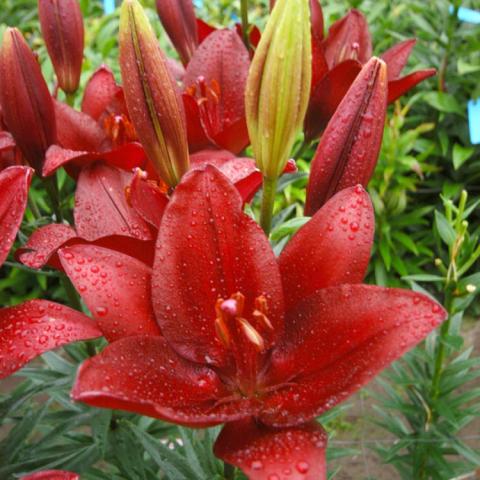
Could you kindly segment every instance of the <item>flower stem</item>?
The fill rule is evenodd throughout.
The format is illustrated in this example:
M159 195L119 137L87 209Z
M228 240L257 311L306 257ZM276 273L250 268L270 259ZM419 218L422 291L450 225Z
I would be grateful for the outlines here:
M249 30L248 7L248 0L241 0L241 9L242 31L242 35L243 41L248 51L249 49L250 51L249 34Z
M224 476L225 480L234 480L235 476L235 467L232 465L225 462L224 465Z
M269 178L265 176L263 178L263 190L261 210L260 221L261 226L268 237L271 229L273 213L277 182L277 178Z
M51 177L47 177L43 178L43 182L46 190L49 197L52 209L55 215L58 222L63 222L63 215L61 211L60 205L60 201L58 187L56 181L56 176Z
M69 106L73 107L74 105L75 97L75 93L65 93L66 98L66 102Z

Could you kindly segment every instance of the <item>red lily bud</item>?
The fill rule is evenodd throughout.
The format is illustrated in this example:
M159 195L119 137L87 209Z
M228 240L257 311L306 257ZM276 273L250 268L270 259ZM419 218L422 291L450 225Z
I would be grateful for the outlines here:
M51 144L55 143L56 137L55 115L53 102L46 83L42 75L37 59L31 51L20 32L16 29L9 28L4 32L3 43L0 53L0 103L2 107L2 115L9 132L13 135L17 145L30 165L40 174L46 151Z
M76 91L79 85L83 58L84 40L84 26L80 6L77 0L38 0L38 8L42 34L57 77L60 88L67 93L72 93Z
M125 0L122 6L120 20L120 63L126 103L131 119L141 143L159 175L170 187L174 187L189 167L189 162L185 115L176 83L171 74L167 62L144 12L137 0Z
M198 45L198 39L197 24L193 4L191 0L156 0L157 11L163 26L179 55L183 64L187 65Z
M362 69L343 99L328 125L323 135L312 163L305 209L306 215L313 215L329 198L342 189L360 184L366 186L375 168L382 140L386 113L388 84L386 63L374 56Z

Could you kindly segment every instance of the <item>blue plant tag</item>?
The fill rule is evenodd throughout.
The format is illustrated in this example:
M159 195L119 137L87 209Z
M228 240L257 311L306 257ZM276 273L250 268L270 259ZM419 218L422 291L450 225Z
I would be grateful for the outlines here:
M114 12L115 8L115 0L104 0L103 2L104 6L104 10L105 14L110 14Z
M480 11L478 11L471 9L463 7L460 7L458 11L458 19L464 22L478 24L480 24ZM449 9L452 13L454 9L452 5Z
M475 100L469 100L468 105L468 115L469 123L470 139L472 144L480 144L480 99Z

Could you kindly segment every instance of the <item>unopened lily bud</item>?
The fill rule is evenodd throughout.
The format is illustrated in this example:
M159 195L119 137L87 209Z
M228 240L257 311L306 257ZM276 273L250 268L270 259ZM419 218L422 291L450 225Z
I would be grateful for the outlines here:
M42 34L58 80L59 87L65 92L70 94L75 92L79 85L83 59L84 41L84 29L83 20L78 0L38 0L38 9Z
M36 169L37 173L41 173L46 151L56 140L56 132L55 115L53 101L43 76L37 59L30 49L20 32L16 29L8 28L4 33L2 47L0 51L0 102L3 120L28 163Z
M120 63L125 97L129 114L140 141L158 174L170 187L174 187L189 167L189 162L185 115L176 83L171 74L165 57L160 48L154 33L142 8L137 0L125 0L121 8L120 25Z
M192 0L156 0L156 5L158 14L164 28L181 59L182 63L186 66L189 62L198 45L198 40L197 23Z
M249 135L258 167L267 178L274 179L280 176L288 160L297 132L301 129L309 99L311 79L311 40L309 0L277 0L252 62L246 88L246 111Z

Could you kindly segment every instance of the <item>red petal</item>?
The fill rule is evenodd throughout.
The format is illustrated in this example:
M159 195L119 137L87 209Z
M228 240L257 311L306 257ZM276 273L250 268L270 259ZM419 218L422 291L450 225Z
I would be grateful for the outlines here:
M339 64L326 74L316 85L312 90L309 105L305 119L304 126L305 134L306 138L312 141L317 138L324 129L334 114L345 95L362 68L360 63L355 60L348 60Z
M204 167L208 164L216 167L235 185L245 203L250 202L255 194L262 185L262 176L253 159L244 157L240 158L235 156L230 152L226 150L203 150L190 156L191 169L200 169Z
M247 475L250 480L326 480L327 476L325 455L327 440L327 434L318 423L312 422L294 427L277 429L267 427L250 418L226 424L216 441L214 451L217 456L226 462L238 467Z
M424 70L417 71L408 75L393 81L388 82L388 103L392 103L407 92L418 84L426 79L435 75L437 70L433 69L426 69Z
M205 134L200 118L200 112L196 100L189 93L183 93L182 98L184 106L186 119L189 148L189 152L195 152L210 146L210 141Z
M54 100L58 144L67 149L83 151L100 151L102 145L106 140L106 135L104 131L93 118L86 114L78 111L63 103L55 100Z
M388 81L395 80L400 76L401 72L407 63L409 57L416 43L416 39L412 38L396 44L382 54L381 57L387 65L387 69Z
M34 269L39 269L47 264L54 268L61 269L60 263L56 254L58 249L70 240L78 238L74 229L68 225L62 224L50 224L36 229L28 240L27 243L16 251L16 256L22 264Z
M323 135L312 163L307 193L307 197L305 210L307 215L312 215L335 193L345 188L360 184L366 186L373 172L377 161L383 135L386 112L386 98L387 94L386 67L384 62L374 57L364 66L348 91L328 125Z
M328 73L329 69L325 56L324 47L324 43L319 41L314 37L312 39L312 89L312 93L316 87L321 79Z
M75 197L75 207L74 211L75 223L78 235L87 240L92 241L104 236L115 235L121 235L144 240L151 240L151 234L147 225L137 212L127 204L126 189L130 184L132 175L116 168L101 163L97 163L82 170L78 182Z
M195 85L199 77L203 77L207 87L216 91L216 100L210 99L210 108L214 113L208 115L208 121L202 117L203 126L208 137L217 142L220 147L237 153L248 144L248 135L245 140L244 129L240 130L245 118L244 95L250 61L248 52L236 32L224 29L214 32L200 45L191 60L186 70L184 84L186 88ZM239 129L236 133L232 128Z
M135 142L122 145L117 148L103 152L91 151L82 151L65 149L56 145L51 146L47 151L43 171L43 176L51 176L59 167L66 167L69 173L76 179L80 173L80 169L100 160L110 165L129 171L137 167L145 167L147 161L143 147L138 143Z
M311 27L312 37L315 41L319 41L323 40L324 34L324 21L323 12L319 0L310 0L311 23Z
M105 65L101 65L90 78L85 88L85 92L83 98L81 107L82 111L94 119L98 121L107 108L121 89L117 84L111 70Z
M12 166L0 172L0 266L3 264L15 240L16 235L22 221L28 198L28 192L33 172L32 168L20 166Z
M291 386L279 390L266 400L265 413L262 418L270 424L293 424L311 419L348 397L368 382L377 374L423 339L447 317L446 313L440 305L426 296L411 291L364 285L344 285L320 290L288 313L288 325L283 344L272 353L272 365L271 378L280 383L288 381Z
M66 306L43 300L32 300L17 306L0 309L0 378L4 378L10 375L22 367L31 360L45 352L69 343L96 338L103 335L92 320L84 315Z
M60 470L50 470L38 472L21 477L21 480L80 480L80 476L76 473Z
M307 224L302 227L286 246L279 259L287 311L299 302L319 289L346 283L359 283L363 281L367 269L374 236L374 212L368 194L359 186L343 190L338 193L323 206Z
M58 254L65 271L94 317L107 340L113 341L126 336L139 335L160 335L160 331L154 317L150 301L150 285L151 269L141 262L131 257L115 251L90 245L76 245L60 250Z
M329 67L332 68L343 61L350 59L358 60L362 64L366 63L372 55L372 44L367 22L363 14L356 9L352 9L344 17L337 21L330 27L327 39L325 41L325 54Z
M6 131L0 131L0 153L11 150L11 149L15 148L16 144L15 141L10 133Z
M197 19L197 27L199 43L200 44L212 33L216 31L217 31L217 29L202 20L198 18Z
M214 324L215 316L215 305L218 298L228 299L234 293L241 292L246 300L244 316L249 320L253 307L254 299L263 294L267 297L269 308L269 318L275 329L274 335L280 335L282 326L283 298L279 271L271 248L267 239L256 223L242 212L242 199L231 183L214 167L207 166L204 172L195 170L187 174L176 190L165 212L157 243L157 248L152 281L152 290L154 310L163 334L167 338L174 349L187 358L201 363L205 362L223 366L227 360L227 352L216 336Z
M177 423L177 416L184 410L191 412L191 417L184 420L194 423L196 410L202 423L206 421L209 411L219 398L225 394L224 387L218 376L211 369L188 362L177 355L169 346L164 338L139 336L124 338L106 347L102 353L84 362L80 368L72 393L72 398L77 401L81 401L97 407L126 410L145 415L163 419L173 418ZM209 422L218 423L212 415Z
M151 225L158 229L165 209L168 203L168 198L155 183L144 178L140 172L137 172L134 176L131 183L129 193L129 199L132 206L143 219Z

